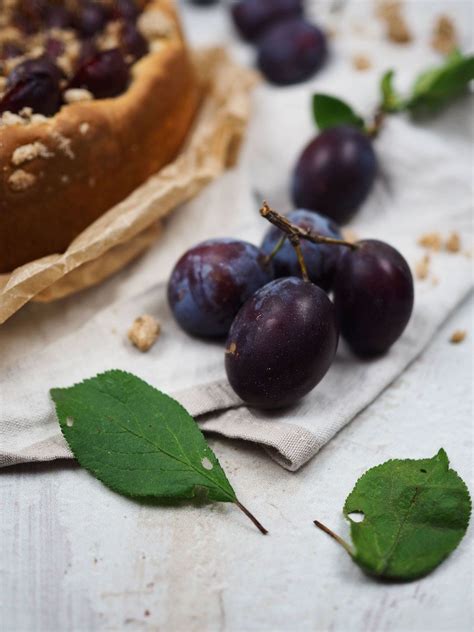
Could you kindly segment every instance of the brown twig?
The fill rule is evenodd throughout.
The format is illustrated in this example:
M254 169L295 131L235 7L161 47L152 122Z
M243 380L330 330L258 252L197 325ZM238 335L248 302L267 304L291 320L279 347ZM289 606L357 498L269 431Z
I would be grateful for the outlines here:
M302 239L317 244L326 244L344 246L353 249L357 249L359 245L346 241L328 237L313 232L308 229L302 228L291 222L286 218L271 208L265 200L260 210L261 216L285 233L293 246Z

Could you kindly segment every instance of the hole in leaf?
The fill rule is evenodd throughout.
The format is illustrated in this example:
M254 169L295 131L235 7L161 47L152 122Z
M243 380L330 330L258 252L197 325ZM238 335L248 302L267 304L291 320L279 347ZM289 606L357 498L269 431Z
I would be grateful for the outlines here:
M425 473L426 475L427 471L427 470L422 468L420 470L421 473Z
M353 521L353 522L360 523L365 519L365 515L363 512L359 511L355 511L348 514L349 519Z
M202 459L201 463L204 469L208 470L212 470L213 469L213 465L210 460L206 457Z
M69 416L66 420L66 426L69 427L73 427L74 423L74 419L70 417Z

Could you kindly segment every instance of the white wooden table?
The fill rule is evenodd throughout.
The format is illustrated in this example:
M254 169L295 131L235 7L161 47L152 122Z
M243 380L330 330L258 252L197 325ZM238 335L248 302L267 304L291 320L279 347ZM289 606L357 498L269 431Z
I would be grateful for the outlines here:
M387 391L298 474L285 472L256 447L213 439L211 443L241 497L270 530L270 536L262 537L239 511L231 506L164 508L145 507L115 495L81 469L71 464L14 467L0 475L0 538L1 556L0 629L5 631L166 630L172 632L243 631L304 632L311 630L366 631L466 631L472 629L472 592L473 578L472 527L456 552L429 577L410 584L382 584L365 577L340 548L311 524L316 517L347 537L348 530L341 515L342 504L357 478L369 467L394 457L427 457L444 447L460 475L472 486L472 299L443 327L430 349ZM467 328L471 334L464 344L453 346L447 340L455 328Z
M364 576L340 547L314 528L312 521L316 517L347 537L348 529L341 515L342 504L357 478L368 468L394 457L432 457L443 446L456 469L472 489L472 457L473 303L472 298L444 325L431 346L396 383L327 446L310 464L296 474L287 473L270 460L259 448L220 439L210 441L239 494L271 532L263 538L236 508L221 505L171 508L143 506L115 495L78 467L69 463L14 467L0 474L0 630L7 632L113 630L155 630L175 632L240 631L304 632L311 630L388 631L471 630L473 623L473 574L472 527L456 552L435 573L420 581L407 584L380 584ZM189 11L185 17L195 39L203 42L209 32L217 40L228 34L216 9L209 13ZM450 334L457 328L469 330L468 340L456 347L449 343ZM18 322L39 313L36 306L23 312Z

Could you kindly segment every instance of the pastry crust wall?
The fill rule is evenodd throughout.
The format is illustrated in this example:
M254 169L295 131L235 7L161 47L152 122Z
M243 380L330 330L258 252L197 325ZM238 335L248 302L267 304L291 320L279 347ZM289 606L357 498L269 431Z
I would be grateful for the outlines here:
M43 121L0 127L0 272L7 272L29 261L65 250L72 240L91 223L173 159L181 147L194 118L200 98L198 83L189 53L178 28L175 37L165 40L162 47L143 58L133 66L131 84L125 93L116 98L90 101L64 106L57 115ZM149 9L157 7L177 21L172 3L167 0L154 0ZM21 162L20 146L36 150L37 156Z

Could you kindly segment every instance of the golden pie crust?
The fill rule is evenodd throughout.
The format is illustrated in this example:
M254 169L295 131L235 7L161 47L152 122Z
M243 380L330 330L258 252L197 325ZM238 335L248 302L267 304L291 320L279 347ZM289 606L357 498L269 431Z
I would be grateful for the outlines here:
M142 19L150 26L151 52L132 66L132 80L126 92L116 98L96 100L74 98L50 119L25 113L21 121L18 116L5 114L0 129L0 272L8 272L27 262L47 255L64 251L73 239L95 220L128 195L151 175L173 160L183 143L199 105L200 88L172 0L154 0L148 4ZM163 35L159 35L160 23L164 26Z

